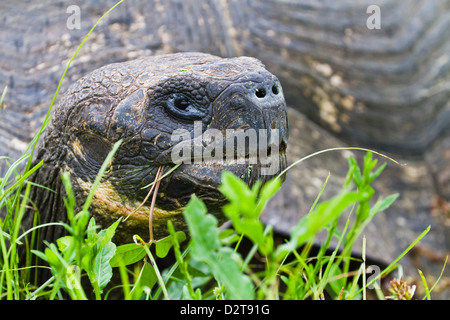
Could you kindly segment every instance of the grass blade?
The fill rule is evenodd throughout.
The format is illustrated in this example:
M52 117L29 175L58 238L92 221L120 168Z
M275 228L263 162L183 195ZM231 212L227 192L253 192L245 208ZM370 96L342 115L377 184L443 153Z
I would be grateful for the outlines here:
M379 278L389 273L394 267L400 259L410 251L431 229L431 226L427 226L429 227L421 233L411 244L408 248L403 251L394 261L379 274L375 277L372 278L367 284L367 285L371 285L372 284ZM357 292L359 293L363 290L361 289Z
M6 191L2 194L0 196L0 202L13 190L17 187L21 186L26 179L30 176L38 169L43 165L43 161L40 162L30 170L23 175L19 180Z
M278 178L282 177L286 172L296 165L310 158L318 155L324 153L332 151L333 151L356 150L370 152L374 153L391 161L397 164L398 165L403 166L399 162L381 153L369 149L357 147L335 147L337 148L332 148L321 150L319 151L306 156L294 162L281 172L277 177Z
M8 87L6 85L5 87L2 94L0 98L0 109L3 109L3 102L7 92Z
M430 291L428 287L427 282L421 270L419 268L418 271L419 274L425 289L426 295L427 296L425 296L427 300L431 300Z

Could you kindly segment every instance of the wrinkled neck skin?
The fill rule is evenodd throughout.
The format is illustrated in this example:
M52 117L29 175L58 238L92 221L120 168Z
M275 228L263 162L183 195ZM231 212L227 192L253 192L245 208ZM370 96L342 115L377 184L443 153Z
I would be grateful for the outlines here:
M23 222L24 230L33 227L33 220L37 214L37 224L44 224L54 222L68 222L67 215L60 214L66 212L63 198L67 196L61 179L62 171L60 167L52 163L44 162L43 166L31 177L31 181L37 185L43 186L53 191L36 186L32 186L30 195L30 199L34 206L28 210ZM52 242L66 234L66 230L61 226L47 226L40 229L39 250L47 248L43 241ZM46 151L43 147L39 151L34 163L35 164L42 160L46 161Z

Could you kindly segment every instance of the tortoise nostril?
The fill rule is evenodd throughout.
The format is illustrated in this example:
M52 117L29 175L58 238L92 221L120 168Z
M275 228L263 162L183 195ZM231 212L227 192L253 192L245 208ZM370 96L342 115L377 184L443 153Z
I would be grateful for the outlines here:
M264 98L266 94L266 93L265 89L261 88L259 89L257 89L255 93L255 95L259 98Z
M277 95L279 93L279 89L278 86L274 85L273 84L272 89L273 94Z
M265 97L266 97L267 93L266 89L271 90L273 95L277 95L281 92L280 91L279 87L276 84L272 85L271 89L268 89L271 87L263 88L264 87L256 89L255 93L256 97L257 97L261 99Z

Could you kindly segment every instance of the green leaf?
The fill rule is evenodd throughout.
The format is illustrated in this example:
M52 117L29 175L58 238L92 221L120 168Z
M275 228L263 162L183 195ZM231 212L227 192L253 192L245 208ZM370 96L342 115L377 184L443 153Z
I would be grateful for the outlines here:
M219 190L226 196L230 203L236 206L241 214L246 215L252 214L255 210L256 205L256 201L259 189L262 182L258 181L251 190L246 183L238 177L232 173L227 171L222 171L222 183L219 187Z
M236 255L232 249L227 247L221 247L219 237L219 232L217 226L217 219L213 216L207 213L206 206L194 194L183 213L190 231L192 248L191 252L192 258L205 263L210 266L216 279L226 287L226 294L229 299L254 299L253 285L249 277L241 272L241 267L235 259Z
M371 173L370 178L370 183L377 178L381 174L385 167L386 167L387 163L383 163L374 173Z
M230 202L223 209L225 216L230 219L235 229L238 233L243 234L250 239L253 243L257 244L260 251L263 255L267 255L272 249L272 245L273 241L267 238L264 234L264 224L258 219L261 213L266 204L281 187L281 179L276 178L271 180L261 187L261 182L255 183L251 189L240 178L229 172L222 172L222 183L220 188L223 194L227 197Z
M254 216L258 218L264 208L266 204L276 193L280 188L282 184L282 183L281 179L277 178L273 178L275 179L272 179L266 183L261 187L259 196L257 204L256 210L254 210Z
M74 229L75 234L73 235L82 235L87 226L90 219L90 215L88 211L81 210L78 214L77 213L74 217L75 224Z
M57 240L57 244L60 251L63 252L73 245L74 240L72 236L64 236L66 237L62 237L58 239Z
M108 284L112 277L112 268L109 262L113 257L115 253L116 247L115 243L109 242L103 246L101 250L98 253L95 258L94 269L95 278L97 282L100 289L101 290Z
M103 239L101 240L100 247L102 247L109 242L113 240L112 239L118 226L122 219L123 218L119 218L119 219L105 230L104 229L104 234L102 231Z
M362 182L362 178L361 171L356 161L353 156L350 156L348 162L349 160L349 165L350 169L349 171L349 175L351 175L356 186L359 187L361 186Z
M32 249L31 252L37 256L44 261L49 262L47 257L46 254L40 251Z
M49 248L46 248L44 252L46 257L46 261L49 263L52 268L52 269L56 269L60 267L61 266L61 262L59 258L58 250L54 244L52 242L50 245L49 243Z
M93 218L92 216L89 221L88 226L86 231L87 237L88 242L89 242L92 244L94 244L98 239L99 238L96 231L97 227L94 216Z
M189 228L191 239L195 245L192 252L193 255L201 255L210 253L220 248L220 244L217 227L218 221L213 215L207 215L207 209L203 202L194 195L193 195L190 200L183 213Z
M265 246L264 225L257 219L243 219L234 221L233 225L238 233L244 234L246 236L251 239L253 243L257 244L264 253L267 254L267 248Z
M241 198L243 194L250 195L251 191L246 183L230 172L226 171L223 171L221 177L222 182L220 186L219 185L219 190L232 202L238 202Z
M304 217L298 223L292 230L290 240L288 243L281 245L276 250L278 258L283 258L287 252L291 252L303 244L310 238L314 237L316 233L327 226L331 222L338 218L351 204L360 201L364 196L357 192L342 192L342 193L332 198L328 201L317 205L315 210Z
M238 241L240 237L233 229L225 229L219 232L219 238L222 244L229 244L234 243Z
M231 248L223 247L216 261L211 261L213 272L217 280L219 280L226 289L225 295L231 300L254 300L254 291L253 284L248 276L247 276L241 272L241 268L234 258L235 253Z
M142 286L146 286L151 289L157 282L157 276L155 271L151 264L147 263L146 263L143 268L142 274L140 280L140 285Z
M168 253L172 246L172 235L170 235L157 241L156 246L156 254L159 258L163 258L167 256ZM175 233L176 239L176 241L181 242L185 240L186 236L184 232L179 231Z
M383 211L389 208L396 199L398 198L399 194L400 193L396 193L386 197L383 201L381 207L380 206L380 211Z
M115 256L111 259L110 264L113 267L119 267L122 263L126 266L132 264L141 260L145 257L146 253L145 248L141 245L133 243L122 245L116 248Z
M306 218L307 224L307 234L300 234L304 240L308 239L311 236L334 220L345 210L353 203L361 200L361 194L354 192L345 192L333 197L330 201L323 203L319 204L314 212L309 214Z
M377 162L377 160L372 160L372 154L371 152L367 152L365 157L364 158L363 178L366 185L370 183L370 176L372 169L376 166Z
M275 178L274 178L262 186L259 199L265 202L266 202L270 200L280 188L282 184L282 183L281 179Z

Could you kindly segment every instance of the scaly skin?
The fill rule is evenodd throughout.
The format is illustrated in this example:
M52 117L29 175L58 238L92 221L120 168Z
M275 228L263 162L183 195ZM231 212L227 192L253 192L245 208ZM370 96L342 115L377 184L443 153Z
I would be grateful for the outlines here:
M113 144L119 140L123 141L95 194L91 208L95 220L107 227L121 216L130 218L121 224L116 241L131 242L133 234L139 234L144 238L148 237L150 199L139 210L135 210L144 200L148 192L146 186L154 180L159 167L170 168L174 166L172 151L182 140L173 141L172 135L176 130L185 129L193 139L196 120L203 132L214 129L226 135L228 129L279 130L280 148L278 169L270 175L263 175L261 163L254 165L250 171L248 162L240 163L225 159L218 163L211 161L184 163L161 182L153 216L154 236L158 238L166 234L167 219L171 219L179 230L184 230L184 220L181 213L193 192L205 202L211 211L219 215L224 201L218 190L222 170L228 170L241 177L251 185L258 179L265 181L279 174L286 166L285 150L288 136L286 107L280 83L277 78L266 70L258 60L246 57L227 59L200 53L184 53L143 58L127 62L108 65L92 72L75 83L66 93L56 110L36 161L44 160L44 165L34 177L34 181L58 192L56 196L48 198L48 191L35 187L32 198L38 206L44 223L65 218L65 210L60 201L64 194L59 181L63 171L70 172L79 210L82 206L98 172ZM55 234L45 240L54 240ZM225 139L221 148L226 148Z

